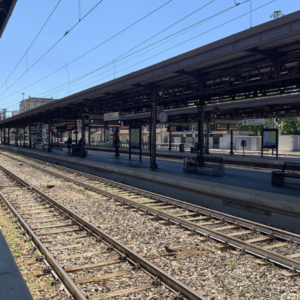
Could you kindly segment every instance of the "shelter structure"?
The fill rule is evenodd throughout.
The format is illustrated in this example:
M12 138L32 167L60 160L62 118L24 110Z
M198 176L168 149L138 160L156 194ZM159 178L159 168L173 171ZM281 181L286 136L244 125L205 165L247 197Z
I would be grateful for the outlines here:
M215 116L230 119L243 115L257 118L272 116L276 113L284 115L299 115L300 109L300 100L298 95L300 80L300 10L296 12L238 33L143 69L53 102L0 122L1 129L29 125L34 121L48 123L49 130L54 122L73 119L81 119L83 125L90 114L100 114L112 112L119 112L121 118L145 113L148 117L142 122L147 122L151 129L151 168L156 168L156 142L155 138L157 121L157 111L180 112L182 108L191 112L177 118L183 118L193 114L198 121L199 155L203 159L204 139L203 126L205 121L209 120ZM84 126L81 126L82 137L84 133ZM264 109L254 109L260 106Z

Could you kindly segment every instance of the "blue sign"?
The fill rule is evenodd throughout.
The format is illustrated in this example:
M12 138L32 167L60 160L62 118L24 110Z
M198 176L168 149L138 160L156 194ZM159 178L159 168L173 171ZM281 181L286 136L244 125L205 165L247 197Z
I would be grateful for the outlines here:
M112 127L112 132L116 132L117 130L117 128L116 127Z
M85 126L84 130L88 132L89 130L89 126Z
M186 133L186 130L183 130L183 133Z
M209 129L209 133L212 133L212 129Z
M241 130L240 129L239 134L243 134L243 131Z
M228 133L231 134L231 130L228 130Z

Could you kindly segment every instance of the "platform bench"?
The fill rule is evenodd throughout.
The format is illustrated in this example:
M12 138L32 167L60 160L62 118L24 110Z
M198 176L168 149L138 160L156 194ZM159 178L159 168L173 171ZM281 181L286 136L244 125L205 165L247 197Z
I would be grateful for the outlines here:
M272 185L279 185L284 183L284 178L286 177L295 178L299 178L300 180L300 163L286 162L285 162L283 166L283 167L282 171L273 171L272 174Z
M223 158L221 157L207 157L207 156L203 158L203 163L201 162L200 164L198 155L195 159L193 158L184 158L183 170L186 171L197 171L197 167L204 168L208 168L212 169L212 175L222 175L225 173L224 170Z
M81 149L79 149L77 145L72 145L72 156L81 156ZM84 150L84 157L88 156L87 155L87 150Z
M53 144L53 148L59 150L63 150L63 144L57 143L59 144Z

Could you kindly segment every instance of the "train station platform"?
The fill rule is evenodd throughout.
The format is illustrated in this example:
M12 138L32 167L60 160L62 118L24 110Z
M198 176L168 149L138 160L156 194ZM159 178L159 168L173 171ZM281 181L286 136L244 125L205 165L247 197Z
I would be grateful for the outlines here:
M225 164L225 174L221 176L212 176L210 170L203 170L187 173L183 171L183 162L170 159L157 159L158 169L154 170L149 169L149 157L143 157L140 163L138 156L132 156L132 160L128 161L128 155L121 155L118 159L112 153L93 151L89 150L86 158L75 157L67 153L67 149L59 150L53 150L49 153L45 151L20 147L0 145L0 148L61 165L141 188L171 197L210 208L279 227L292 231L300 233L300 183L298 179L287 179L285 184L281 186L271 186L271 172L267 169L256 170L242 167L232 167ZM243 159L251 162L266 163L281 168L284 161L295 161L299 162L299 158L281 157L277 159L269 157L243 156L237 155L233 157L238 161Z
M277 159L275 155L271 155L267 151L262 158L260 152L250 151L246 151L244 156L242 151L237 152L233 155L229 154L229 150L214 150L210 150L210 156L222 157L225 164L239 165L244 166L249 166L261 168L282 169L283 164L285 161L296 162L300 162L300 152L284 152L280 153ZM195 157L198 155L189 151L181 152L177 150L169 150L157 149L157 158L165 158L181 160L186 157ZM115 153L115 149L112 147L104 147L86 146L86 150L96 151L100 152ZM120 148L120 154L128 157L129 148ZM146 148L142 148L142 155L149 158L150 151ZM136 155L139 153L138 150L132 150L132 155Z
M27 300L31 300L33 299L25 282L12 255L11 252L1 231L0 232L0 299L7 300L14 300L18 299Z

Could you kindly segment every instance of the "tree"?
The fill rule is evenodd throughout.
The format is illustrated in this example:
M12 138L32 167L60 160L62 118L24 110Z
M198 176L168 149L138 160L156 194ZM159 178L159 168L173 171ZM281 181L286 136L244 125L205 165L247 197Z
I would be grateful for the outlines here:
M282 135L300 135L300 118L294 117L293 118L289 118L288 121L285 121L278 125L279 133Z

